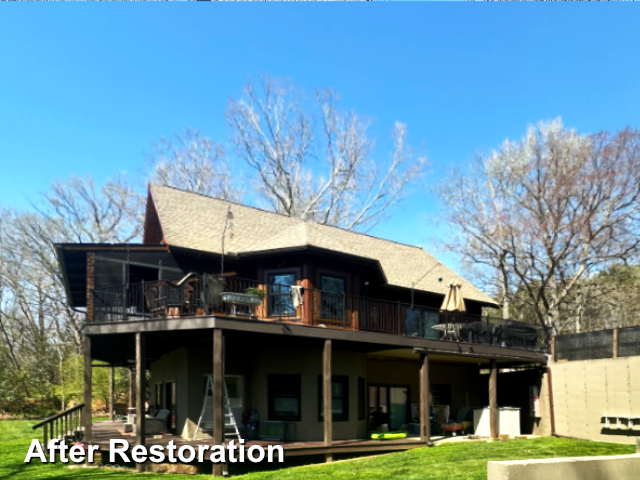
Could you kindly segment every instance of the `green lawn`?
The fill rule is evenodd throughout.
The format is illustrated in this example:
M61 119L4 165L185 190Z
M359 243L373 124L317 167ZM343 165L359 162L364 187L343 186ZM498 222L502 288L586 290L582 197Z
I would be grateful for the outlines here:
M515 440L490 443L483 442L453 443L431 448L421 448L403 452L339 463L290 468L258 472L235 477L239 480L266 480L283 478L297 480L330 478L339 480L356 478L377 479L401 478L406 479L486 479L486 465L488 460L500 460L579 456L628 454L636 451L633 446L550 438L540 438L528 440ZM24 480L37 478L60 479L74 479L91 476L101 478L107 477L130 478L170 478L180 479L211 478L178 475L140 474L105 469L87 468L70 469L62 464L42 464L35 459L30 465L23 462L31 440L36 437L30 427L34 421L0 421L0 479Z

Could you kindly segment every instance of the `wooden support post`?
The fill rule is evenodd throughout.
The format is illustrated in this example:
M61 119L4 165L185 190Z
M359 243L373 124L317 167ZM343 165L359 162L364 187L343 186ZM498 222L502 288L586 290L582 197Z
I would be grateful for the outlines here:
M91 342L91 338L85 334L83 343L84 351L84 385L83 400L85 405L83 411L84 441L88 442L92 440L92 373Z
M331 357L332 353L332 344L331 340L327 339L324 341L323 358L323 406L324 428L324 442L325 446L330 447L332 446L332 411L331 407L332 373ZM326 462L332 462L332 454L329 453L325 455Z
M497 361L492 359L490 362L489 394L490 424L490 435L492 439L497 439L499 435L499 413L497 397L497 380L498 374Z
M223 406L224 402L223 387L224 378L223 365L223 330L214 328L213 333L213 445L223 445L224 439L224 410ZM216 477L222 476L223 472L223 465L220 463L213 463L213 476Z
M619 328L615 327L613 331L613 358L618 358L618 354L619 352L618 348L619 340Z
M145 445L145 439L145 392L146 388L145 383L146 378L145 371L145 338L143 333L138 332L135 334L136 356L136 441L136 445ZM138 471L143 466L142 464L138 464Z
M430 406L429 367L428 354L421 354L420 375L420 431L421 441L431 445L430 418Z
M110 367L109 390L109 410L110 422L114 422L115 418L114 413L115 404L114 400L115 394L115 372L114 367L112 364Z
M555 354L556 346L556 337L554 334L551 338L550 352L550 356L551 362L555 362L556 360Z
M134 406L134 398L133 377L133 372L132 368L128 368L129 386L129 408L133 408Z
M555 413L553 400L554 400L553 392L552 371L551 367L547 365L546 370L548 386L548 393L549 409L550 417L551 435L555 436L556 432L555 427Z

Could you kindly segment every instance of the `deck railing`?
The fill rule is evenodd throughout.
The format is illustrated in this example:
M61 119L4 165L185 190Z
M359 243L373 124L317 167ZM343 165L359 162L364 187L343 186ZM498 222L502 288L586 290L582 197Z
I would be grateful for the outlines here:
M82 415L85 404L82 403L52 416L38 423L31 428L34 429L43 428L43 444L46 448L50 440L56 439L68 441L77 441L81 440L83 436Z
M292 286L262 283L255 280L235 277L189 274L179 281L165 280L124 285L93 290L94 322L115 322L139 319L170 318L216 314L263 320L295 322L321 327L377 332L414 337L541 350L547 350L549 337L544 329L532 324L493 317L462 313L445 312L432 308L313 289L309 289L301 295L302 305L297 304L292 296Z

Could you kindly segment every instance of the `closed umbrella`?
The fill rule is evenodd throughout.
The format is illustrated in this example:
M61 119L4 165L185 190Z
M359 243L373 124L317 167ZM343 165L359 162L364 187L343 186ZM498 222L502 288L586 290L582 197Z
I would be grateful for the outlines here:
M460 281L453 281L448 284L448 290L446 294L445 298L441 307L441 311L454 312L465 312L466 310L465 304L461 292L461 288L462 286Z
M461 292L461 282L456 280L450 282L448 285L448 290L445 297L440 310L444 312L459 313L467 311L465 305ZM449 315L445 314L445 333L443 338L446 339L460 341L459 334L459 328L460 324L451 322ZM454 315L455 318L458 315Z

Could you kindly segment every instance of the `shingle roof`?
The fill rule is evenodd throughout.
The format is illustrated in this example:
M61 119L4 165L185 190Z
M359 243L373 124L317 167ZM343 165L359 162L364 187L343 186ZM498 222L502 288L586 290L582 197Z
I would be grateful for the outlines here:
M225 238L225 251L231 254L241 254L308 246L326 249L379 261L389 285L432 292L445 295L450 280L460 279L464 298L494 305L494 300L440 262L424 249L334 227L322 225L296 218L169 187L151 184L150 191L156 207L165 240L169 245L214 253L221 253L221 236L229 206L233 214L233 238Z

